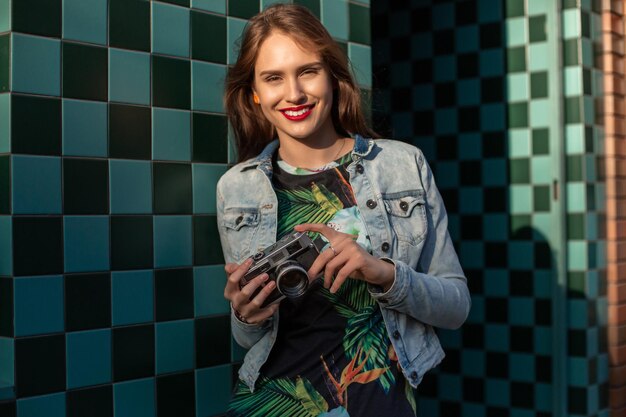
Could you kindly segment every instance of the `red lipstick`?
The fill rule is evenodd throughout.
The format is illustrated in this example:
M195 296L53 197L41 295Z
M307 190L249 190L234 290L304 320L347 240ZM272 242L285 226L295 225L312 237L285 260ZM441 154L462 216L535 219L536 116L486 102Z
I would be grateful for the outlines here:
M311 105L305 105L292 107L281 109L280 108L280 112L289 120L294 121L298 121L306 119L312 112L313 107L314 108L315 104ZM288 111L291 114L287 114Z

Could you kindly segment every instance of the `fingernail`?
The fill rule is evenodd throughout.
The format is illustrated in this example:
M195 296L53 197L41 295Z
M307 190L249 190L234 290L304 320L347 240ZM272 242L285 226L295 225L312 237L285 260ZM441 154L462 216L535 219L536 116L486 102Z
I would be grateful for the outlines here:
M274 288L275 284L275 283L276 282L272 281L270 282L266 285L266 286L271 289L272 288Z

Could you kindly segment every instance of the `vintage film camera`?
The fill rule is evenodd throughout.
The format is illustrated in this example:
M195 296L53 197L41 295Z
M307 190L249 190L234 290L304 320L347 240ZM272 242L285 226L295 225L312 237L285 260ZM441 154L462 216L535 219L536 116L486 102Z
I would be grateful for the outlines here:
M241 288L248 284L251 280L263 273L267 273L270 278L257 288L250 298L254 298L266 284L272 281L276 281L276 289L264 300L263 307L286 298L297 298L305 293L309 285L309 278L307 272L326 243L319 237L313 242L306 233L295 232L285 236L281 239L264 250L253 255L252 258L254 262L248 271L241 279L239 284Z

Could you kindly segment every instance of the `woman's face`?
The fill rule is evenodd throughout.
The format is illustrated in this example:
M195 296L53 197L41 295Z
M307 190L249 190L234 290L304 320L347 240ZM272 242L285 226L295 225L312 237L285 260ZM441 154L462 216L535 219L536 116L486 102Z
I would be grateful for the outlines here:
M326 137L336 137L330 114L333 100L333 83L326 67L317 53L303 49L291 38L279 32L273 32L260 46L254 72L254 89L260 100L260 106L266 118L274 125L281 140L295 139L299 141L316 142L321 145L329 142L322 140Z

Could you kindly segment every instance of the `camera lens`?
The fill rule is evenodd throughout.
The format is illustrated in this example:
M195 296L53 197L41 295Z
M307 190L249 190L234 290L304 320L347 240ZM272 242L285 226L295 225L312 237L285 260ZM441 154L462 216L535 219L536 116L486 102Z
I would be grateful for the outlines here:
M309 279L305 269L298 263L294 261L287 261L279 266L277 269L276 285L278 290L284 295L289 298L295 298L301 296L307 290Z

